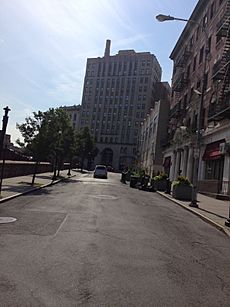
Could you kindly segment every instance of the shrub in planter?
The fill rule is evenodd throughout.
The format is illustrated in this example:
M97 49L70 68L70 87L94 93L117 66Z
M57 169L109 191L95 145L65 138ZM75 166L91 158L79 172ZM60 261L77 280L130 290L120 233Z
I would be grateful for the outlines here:
M138 182L140 178L140 177L132 175L130 178L130 186L131 188L135 188L138 183Z
M182 200L191 201L192 197L192 191L193 187L191 183L188 179L188 178L181 176L179 176L176 181L173 182L172 187L172 196L177 199L180 200Z
M166 191L167 187L167 181L168 175L165 173L160 173L160 174L154 177L153 178L154 186L156 190L161 191Z

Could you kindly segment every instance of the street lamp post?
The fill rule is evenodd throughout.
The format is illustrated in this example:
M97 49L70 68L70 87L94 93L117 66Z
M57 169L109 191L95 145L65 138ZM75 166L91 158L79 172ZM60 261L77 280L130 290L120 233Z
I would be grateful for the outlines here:
M5 147L2 152L2 163L1 167L0 180L0 196L1 198L2 188L2 184L4 175L5 159L5 154L7 149L7 145L5 145Z
M6 132L7 125L8 121L8 113L10 110L11 109L7 106L3 109L5 112L5 113L3 117L2 124L2 128L0 136L0 159L2 158L3 150L4 139Z
M197 200L197 196L198 188L197 190L198 180L199 169L200 151L201 139L202 117L202 113L206 88L206 72L207 60L209 52L208 39L208 34L206 30L203 25L196 21L191 19L187 19L179 18L168 15L166 15L160 14L155 17L160 22L177 20L175 21L182 21L199 25L202 29L205 35L205 50L203 71L202 80L202 86L200 95L200 99L198 108L197 121L197 127L195 144L194 157L194 168L193 183L193 187L192 200L190 204L191 207L198 207Z
M3 149L4 143L4 137L5 137L8 120L8 113L10 110L11 109L7 106L3 109L5 112L5 113L3 117L2 124L2 129L0 135L0 159L2 159L1 169L0 178L0 196L1 194L2 186L3 176L5 161L5 157L4 153L6 152L7 146L5 146L5 150Z

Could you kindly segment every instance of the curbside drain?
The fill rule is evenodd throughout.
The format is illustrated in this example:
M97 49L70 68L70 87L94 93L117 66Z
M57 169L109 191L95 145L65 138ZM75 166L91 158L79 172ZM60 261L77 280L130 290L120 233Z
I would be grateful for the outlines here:
M11 223L17 221L17 219L12 217L0 217L0 224Z

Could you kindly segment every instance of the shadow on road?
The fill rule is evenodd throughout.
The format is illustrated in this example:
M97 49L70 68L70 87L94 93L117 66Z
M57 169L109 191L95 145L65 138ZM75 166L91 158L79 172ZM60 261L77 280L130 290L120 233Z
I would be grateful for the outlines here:
M10 185L5 185L2 187L2 191L8 192L12 192L23 193L23 192L33 190L35 188L41 187L39 186L41 185L36 185L36 183L33 187L30 183L21 183L21 184L16 186Z

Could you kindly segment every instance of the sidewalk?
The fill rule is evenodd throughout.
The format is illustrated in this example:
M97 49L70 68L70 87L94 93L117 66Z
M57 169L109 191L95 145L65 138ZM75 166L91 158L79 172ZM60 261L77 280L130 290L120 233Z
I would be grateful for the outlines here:
M31 184L33 175L22 176L3 179L2 185L2 189L0 197L0 203L27 193L55 184L66 178L68 178L67 174L69 170L65 170L60 172L60 177L55 180L51 179L53 178L53 172L41 173L36 175L35 182L35 183L32 187ZM71 171L71 177L76 174L78 174L74 171Z
M170 195L163 192L161 192L157 191L157 193L179 205L189 211L198 216L207 222L211 224L223 232L228 236L230 237L230 228L226 226L225 227L225 222L229 216L230 201L224 201L209 197L202 194L198 194L198 207L200 208L194 208L189 206L190 202L178 200L174 198Z

